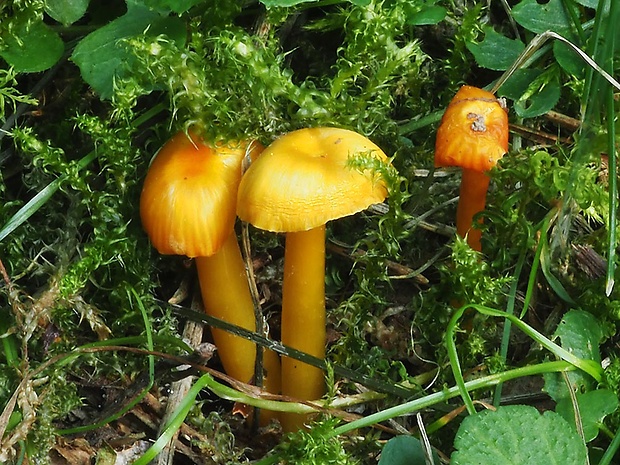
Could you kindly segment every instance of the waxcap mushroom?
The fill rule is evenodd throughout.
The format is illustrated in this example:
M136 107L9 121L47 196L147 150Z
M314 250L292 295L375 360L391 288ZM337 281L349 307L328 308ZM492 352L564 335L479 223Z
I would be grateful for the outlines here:
M241 177L241 165L246 154L247 144L220 145L213 147L206 144L197 135L190 131L188 135L181 131L173 136L157 153L150 166L143 187L140 203L140 213L143 226L149 236L154 247L162 254L184 255L189 257L210 256L219 250L233 229L236 216L236 190Z
M451 101L444 114L436 135L435 166L440 167L457 166L478 171L487 171L494 167L499 159L508 151L508 118L505 103L490 92L471 86L465 85L460 88Z
M388 164L388 159L381 149L365 137L352 131L334 128L313 128L294 131L283 136L268 146L243 176L239 189L237 210L239 217L259 228L276 232L286 232L282 293L281 339L283 344L319 358L324 358L326 339L325 285L325 248L326 222L361 211L372 204L383 201L387 194L387 189L375 162ZM282 360L282 394L297 399L314 400L323 396L325 389L325 375L321 369L284 356ZM283 414L280 418L283 430L287 432L302 428L308 419L307 415Z
M260 158L253 163L242 178L238 193L237 215L242 219L261 229L276 232L292 232L309 230L332 220L362 211L372 204L382 202L387 195L387 188L378 173L369 176L369 170L361 171L349 165L351 158L357 155L368 155L388 164L388 158L380 148L365 137L353 131L337 128L307 128L291 132L277 139L262 152Z

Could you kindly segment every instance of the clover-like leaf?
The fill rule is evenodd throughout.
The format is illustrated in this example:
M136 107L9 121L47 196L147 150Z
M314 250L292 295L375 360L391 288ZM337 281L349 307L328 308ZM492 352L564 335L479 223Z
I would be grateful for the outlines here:
M451 465L501 464L506 465L543 464L584 465L587 455L587 450L584 443L573 428L557 413L549 411L542 415L533 407L522 405L503 406L494 411L486 411L465 418L458 430L454 443L456 451L451 456Z

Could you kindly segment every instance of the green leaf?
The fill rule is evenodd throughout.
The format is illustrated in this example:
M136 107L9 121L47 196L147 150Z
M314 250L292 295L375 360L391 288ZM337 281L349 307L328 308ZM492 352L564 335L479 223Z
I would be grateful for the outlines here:
M520 69L515 72L498 91L498 95L514 100L513 110L521 117L529 118L541 115L552 109L557 103L560 97L560 86L556 78L552 77L548 79L543 76L543 71L539 69ZM541 254L541 268L547 278L553 280L554 276L548 276L545 266L544 258ZM556 292L562 292L561 284L556 280L551 283ZM563 292L562 296L570 299L569 295Z
M615 393L607 389L598 389L600 390L591 391L584 393L576 393L577 402L585 439L588 443L597 437L599 431L599 427L606 416L616 411L619 405L619 400ZM564 419L576 429L574 408L570 398L564 398L557 403L556 408L556 412L560 414Z
M57 33L53 31L41 21L32 23L28 24L24 23L16 27L14 34L7 36L4 40L3 48L0 52L0 56L10 65L14 67L15 71L22 73L28 73L44 71L58 62L64 52L64 43Z
M90 0L45 0L45 11L50 17L66 26L69 26L81 18L85 13L87 11Z
M603 333L597 319L591 314L582 310L570 310L561 320L554 334L554 338L560 338L561 346L578 357L600 363L601 359L599 345L603 337ZM557 402L569 397L566 383L561 375L555 374L546 374L544 390ZM575 392L584 392L594 389L593 379L588 375L580 371L567 373L568 379Z
M187 11L194 6L204 2L206 0L144 0L144 5L152 9L160 11L165 13L169 12L173 12L177 14L181 14Z
M451 465L499 464L506 465L542 464L584 465L587 454L586 447L574 430L559 414L549 411L542 415L533 407L521 405L499 407L496 412L488 410L465 418L458 430L454 443L456 451L451 456Z
M545 2L540 2L537 0L524 0L513 7L512 12L515 21L525 28L537 34L550 30L559 33L569 30L571 22L562 3L562 0L549 0Z
M447 13L446 8L439 6L433 5L425 8L408 16L406 23L413 26L434 25L444 20Z
M575 309L566 313L560 322L553 336L560 338L562 347L568 350L580 358L587 359L600 363L601 359L599 345L603 337L603 331L596 317L590 313L582 310Z
M299 4L311 2L316 0L260 0L263 5L268 8L281 7L290 7L295 6Z
M525 48L524 44L519 40L510 39L496 32L490 27L484 28L485 36L481 42L477 43L466 43L468 49L473 55L479 66L489 69L498 71L508 69L514 62L520 54Z
M578 3L584 6L596 9L598 5L599 1L600 0L576 0L577 2Z
M569 74L579 79L584 78L587 65L569 46L559 41L555 41L553 44L553 50L554 56L559 65Z
M116 19L85 37L76 47L71 58L79 66L83 79L97 91L103 100L112 97L114 80L128 76L136 59L134 55L122 44L122 39L139 36L147 31L152 35L160 33L165 33L178 41L184 41L184 27L179 18L173 17L163 17L151 9L138 5L128 4L128 10L126 14ZM180 37L179 30L183 33Z
M425 465L426 462L424 450L420 440L412 436L401 435L390 439L383 448L378 465ZM433 451L433 456L435 463L439 463L439 458Z

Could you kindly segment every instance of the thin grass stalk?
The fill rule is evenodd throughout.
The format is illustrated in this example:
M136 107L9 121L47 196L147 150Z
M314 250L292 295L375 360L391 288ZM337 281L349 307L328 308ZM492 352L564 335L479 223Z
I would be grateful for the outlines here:
M615 279L615 267L617 240L616 236L618 199L617 198L617 172L615 136L615 121L616 115L615 108L614 91L612 87L607 84L607 116L608 170L609 211L607 264L606 275L606 286L605 291L608 298L613 290ZM618 2L612 0L610 5L609 16L609 20L607 26L607 37L613 37L615 30L620 19L620 8L618 8ZM614 73L614 64L615 40L609 40L609 58L607 72Z

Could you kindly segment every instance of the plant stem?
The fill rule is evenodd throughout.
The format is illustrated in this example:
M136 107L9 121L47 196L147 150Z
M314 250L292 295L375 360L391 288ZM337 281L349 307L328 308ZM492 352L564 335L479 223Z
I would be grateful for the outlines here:
M403 415L409 415L415 412L458 396L461 391L458 385L453 387L401 404L335 428L328 437L334 437L362 427L367 427ZM505 382L517 378L545 373L571 371L576 368L565 361L553 361L527 366L480 378L464 383L464 388L468 391L492 387L501 382Z

